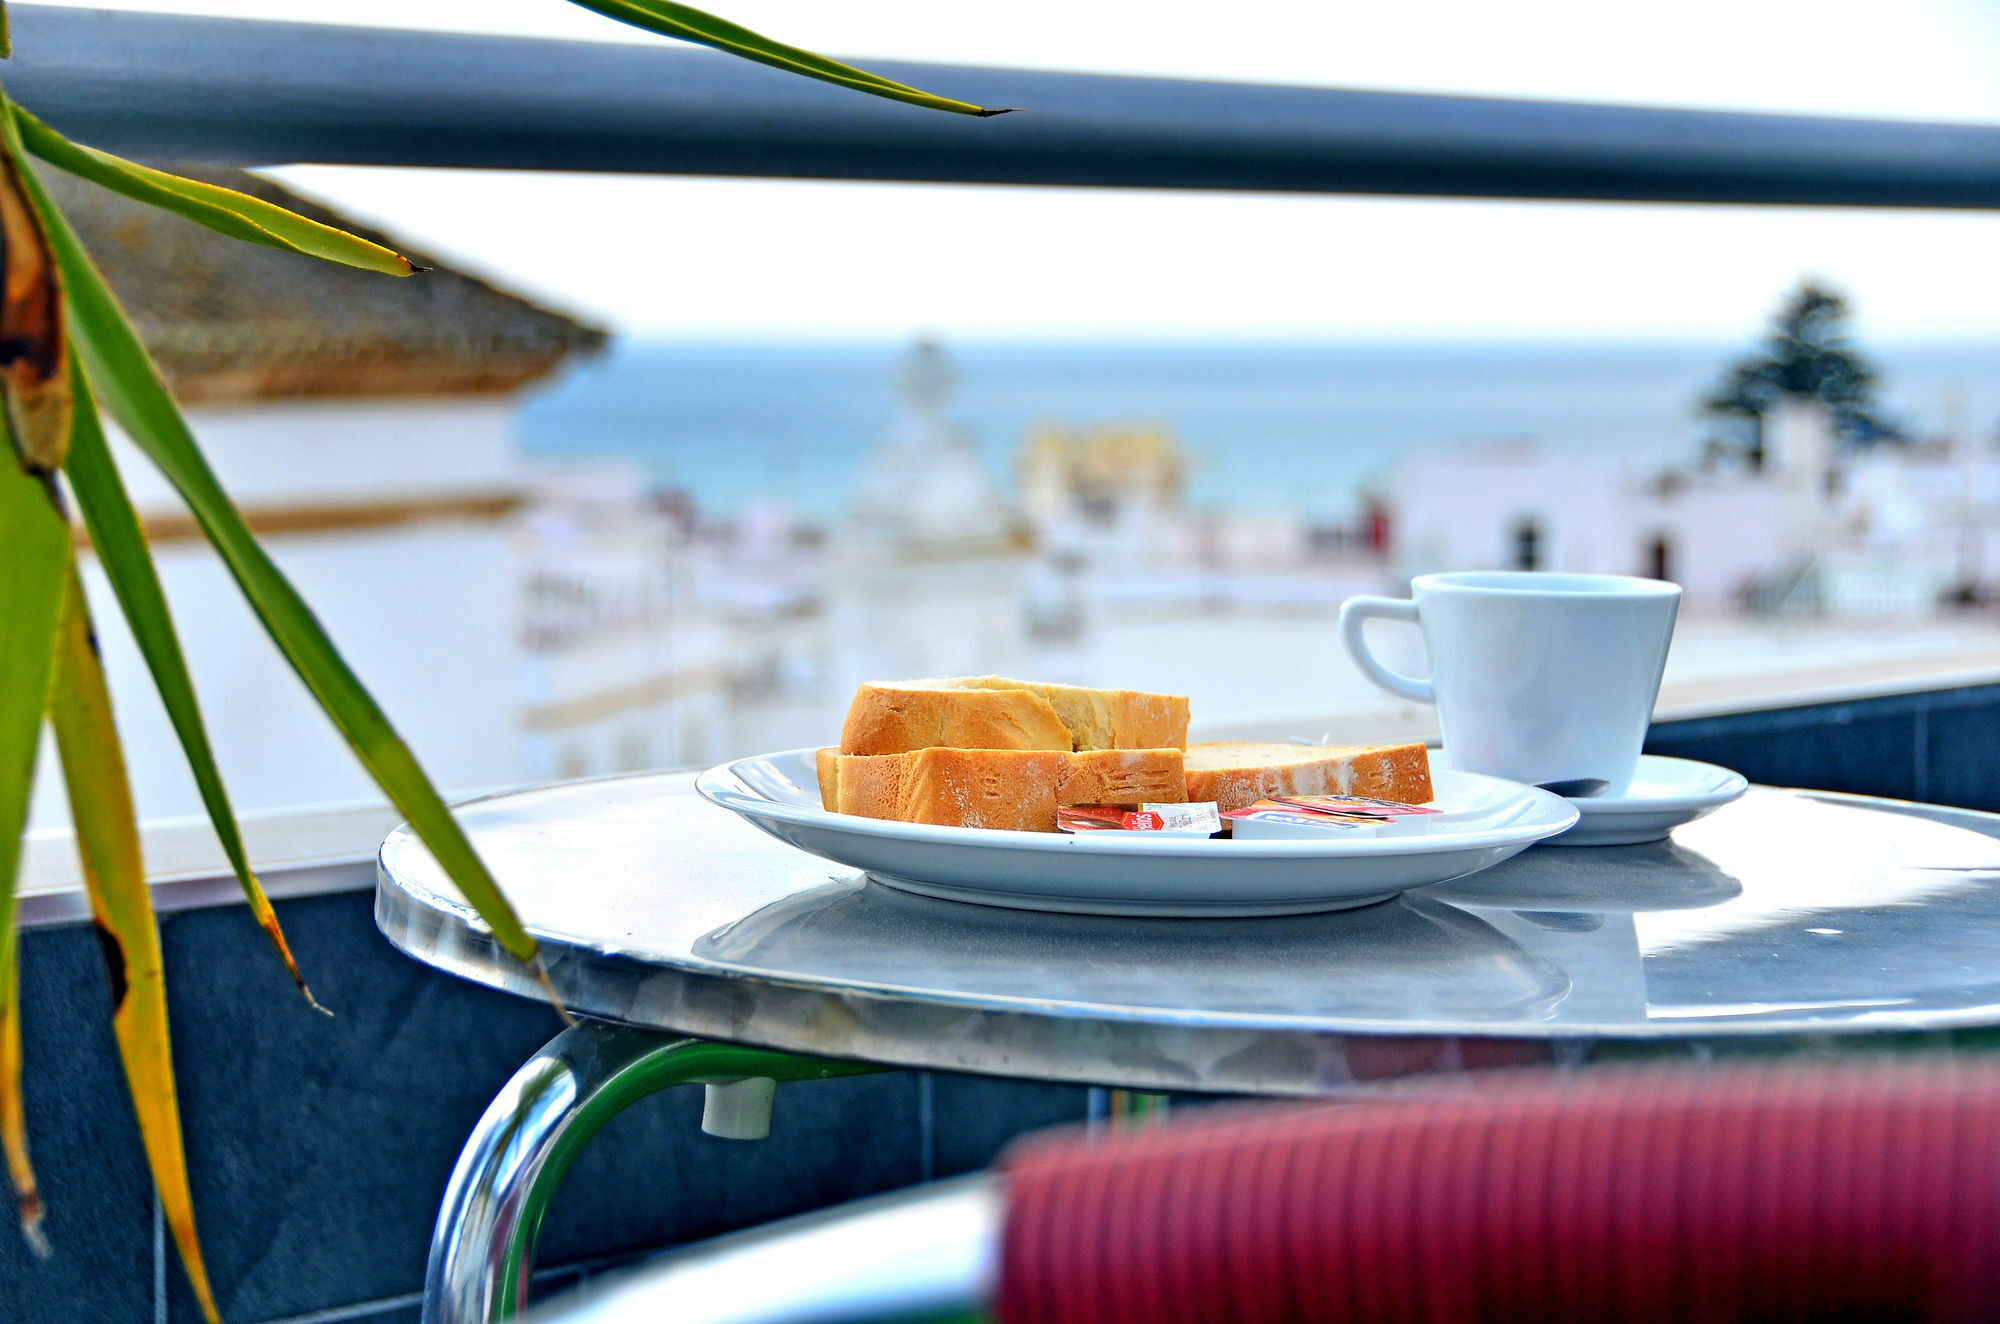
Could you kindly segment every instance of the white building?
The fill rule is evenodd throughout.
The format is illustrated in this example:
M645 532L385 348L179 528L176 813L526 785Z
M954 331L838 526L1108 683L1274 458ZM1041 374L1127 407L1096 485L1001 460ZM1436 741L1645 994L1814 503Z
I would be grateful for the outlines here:
M443 267L401 281L241 243L55 173L49 181L173 387L209 460L255 531L443 788L460 790L518 781L529 773L520 748L515 533L531 480L516 451L516 398L523 388L604 341L599 332ZM269 640L167 482L126 440L114 435L114 448L161 572L224 778L240 811L373 798L377 791ZM200 814L201 806L149 676L92 556L83 559L140 813L148 818ZM353 225L242 171L192 171L351 229ZM33 822L60 823L65 812L52 757L41 765Z
M1552 452L1530 439L1436 448L1400 468L1392 485L1398 570L1409 575L1445 569L1512 568L1646 575L1680 582L1691 609L1796 609L1837 614L1922 614L1958 589L1982 584L2000 565L2000 453L1971 441L1879 447L1859 455L1839 452L1822 409L1798 402L1779 408L1767 422L1768 458L1760 472L1735 464L1648 472L1611 458Z
M1030 535L986 470L970 436L950 417L951 369L940 347L926 340L915 347L901 369L902 410L889 435L865 464L848 517L835 533L825 580L831 667L826 682L843 705L857 683L885 678L1001 671L1020 654L1023 638L1022 599L1033 562Z
M654 501L634 467L614 462L537 475L532 502L515 529L514 571L519 595L520 706L518 711L522 777L534 781L714 762L727 739L732 668L725 618L700 601L701 558L687 523Z

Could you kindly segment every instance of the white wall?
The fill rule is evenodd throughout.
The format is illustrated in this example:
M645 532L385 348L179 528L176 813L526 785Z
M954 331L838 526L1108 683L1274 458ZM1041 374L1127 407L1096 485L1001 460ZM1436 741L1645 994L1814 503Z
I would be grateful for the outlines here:
M508 397L276 402L188 409L188 419L225 489L242 505L398 499L517 490L523 485L523 469L515 455L514 402ZM180 509L179 498L153 465L107 419L115 454L138 509Z
M959 560L894 562L856 556L828 578L833 590L824 626L833 647L831 688L848 696L861 682L891 678L1008 673L1017 669L1025 645L1022 599L1033 562L1025 555L1001 554Z
M1630 521L1633 565L1620 573L1640 573L1639 553L1657 533L1665 536L1670 544L1670 574L1684 589L1684 607L1721 610L1735 605L1738 593L1748 581L1770 569L1783 554L1782 530L1790 509L1787 495L1775 486L1746 480L1735 485L1702 487L1667 498L1651 497L1631 502L1621 516Z
M503 527L471 523L278 538L268 548L437 782L448 793L519 780L513 582ZM154 550L225 782L238 810L335 803L376 797L374 787L242 600L219 559L200 544L174 543ZM93 559L86 559L86 576L141 818L201 814L201 805L146 668ZM67 820L52 762L41 767L30 823L49 827Z
M1669 542L1670 575L1683 586L1690 608L1727 609L1745 582L1768 568L1796 540L1788 529L1798 518L1794 499L1779 483L1743 475L1699 479L1671 494L1650 489L1622 464L1569 455L1551 456L1531 442L1441 448L1399 471L1393 491L1395 553L1403 573L1513 567L1514 530L1523 519L1533 519L1541 531L1539 568L1583 573L1650 574L1650 546L1657 536Z
M272 536L264 543L442 788L453 792L512 782L524 775L517 735L516 593L508 522L467 520ZM245 507L404 499L518 492L522 473L513 455L513 402L499 398L301 403L190 411L190 421L226 489ZM376 797L377 791L248 609L220 560L200 540L157 542L153 549L226 783L239 810L331 803ZM140 814L147 819L203 812L164 711L93 556L83 561ZM179 500L151 464L120 436L112 438L120 466L141 516L181 512ZM51 749L40 770L30 823L43 827L67 820Z
M1398 470L1392 487L1393 551L1407 574L1447 570L1513 568L1514 530L1523 520L1532 519L1540 531L1539 569L1633 573L1636 557L1626 545L1634 541L1619 519L1625 476L1620 466L1572 456L1550 457L1533 442L1512 442L1431 450Z

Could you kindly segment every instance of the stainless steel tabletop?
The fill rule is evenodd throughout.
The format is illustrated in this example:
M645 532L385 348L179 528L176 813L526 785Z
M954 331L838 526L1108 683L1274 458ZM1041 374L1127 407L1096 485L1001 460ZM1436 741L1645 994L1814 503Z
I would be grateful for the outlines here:
M1360 909L1312 916L1248 919L1128 919L1005 910L909 895L782 844L694 795L691 774L661 774L574 783L467 804L460 818L543 949L558 994L576 1011L713 1039L909 1066L1167 1090L1311 1094L1364 1078L1484 1062L1546 1060L1593 1042L1925 1030L2000 1023L2000 816L1844 796L1755 788L1742 800L1649 846L1534 849L1488 872ZM541 998L531 974L505 955L405 827L381 850L376 917L385 936L416 959L483 984Z

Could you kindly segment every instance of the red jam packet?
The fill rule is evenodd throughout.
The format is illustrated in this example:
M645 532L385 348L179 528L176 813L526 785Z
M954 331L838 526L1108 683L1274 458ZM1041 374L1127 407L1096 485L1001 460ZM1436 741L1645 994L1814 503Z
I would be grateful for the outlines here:
M1207 835L1221 830L1221 817L1214 802L1127 805L1079 805L1058 808L1057 830L1074 833L1101 831L1131 831Z
M1252 825L1276 824L1331 832L1360 831L1371 833L1386 820L1299 812L1271 801L1265 800L1226 815L1235 836L1252 836Z
M1315 820L1330 820L1360 824L1378 824L1400 816L1437 814L1440 810L1428 805L1416 805L1363 797L1343 796L1291 796L1264 799L1244 808L1230 811L1222 818L1234 820L1255 816L1264 817L1279 813Z

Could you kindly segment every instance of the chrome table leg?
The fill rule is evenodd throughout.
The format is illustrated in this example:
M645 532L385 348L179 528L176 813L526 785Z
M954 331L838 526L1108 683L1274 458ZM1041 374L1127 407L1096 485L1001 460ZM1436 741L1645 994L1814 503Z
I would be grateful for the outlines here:
M735 1088L747 1082L817 1079L889 1069L868 1064L820 1059L682 1038L602 1021L583 1020L556 1037L520 1069L497 1094L463 1148L445 1193L429 1253L422 1324L485 1324L514 1317L523 1307L541 1219L569 1167L585 1143L613 1117L640 1098L670 1087L696 1083L723 1087L710 1109L731 1119L723 1133L746 1138L762 1130L743 1108L763 1094L762 1087Z

